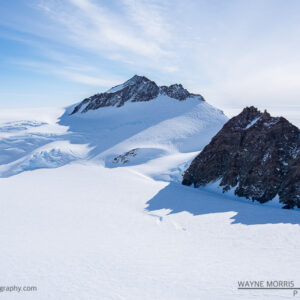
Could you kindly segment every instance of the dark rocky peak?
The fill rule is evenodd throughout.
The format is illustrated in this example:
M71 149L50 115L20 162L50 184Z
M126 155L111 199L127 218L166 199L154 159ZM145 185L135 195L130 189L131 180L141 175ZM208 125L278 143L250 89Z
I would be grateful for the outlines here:
M134 75L134 76L122 84L120 85L118 85L108 90L107 93L113 93L125 88L129 86L139 86L147 83L151 81L150 80L144 76Z
M139 84L151 81L146 77L144 76L134 75L133 77L124 83L125 87L127 85L129 85Z
M282 117L272 117L266 110L263 112L260 111L256 108L252 106L244 108L242 112L238 115L229 120L224 126L224 129L231 129L237 131L243 130L247 130L251 127L260 127L263 123L265 127L270 126L275 124L280 121L281 122L286 122L290 123L287 120Z
M231 119L226 123L226 127L229 127L236 130L245 129L246 129L252 125L254 125L254 123L260 119L263 114L256 108L252 106L251 107L247 107L243 109L243 110L238 116L234 117Z
M183 180L183 184L188 185L192 184L196 187L220 180L220 186L222 186L224 192L228 190L233 189L236 195L258 201L262 203L271 200L277 195L286 208L291 208L295 206L300 207L300 130L282 117L273 117L267 112L262 113L253 107L247 107L237 116L229 120L211 141L193 161L185 173Z
M196 97L200 100L204 101L203 96L189 93L181 84L175 84L168 86L163 86L159 87L155 82L150 80L144 76L133 75L133 77L122 84L114 87L103 93L96 94L90 97L85 99L74 108L71 115L79 112L84 113L90 110L95 110L102 107L109 106L114 106L118 107L122 106L127 102L138 102L149 101L155 99L159 95L166 95L170 97L181 101L185 100L189 97Z
M71 115L81 111L82 114L90 110L94 110L98 109L102 107L111 106L115 106L119 107L123 105L128 101L134 102L143 101L148 101L153 99L157 97L159 93L159 88L156 83L143 76L134 75L133 77L122 84L114 87L103 93L97 94L85 99L74 108Z
M160 93L163 94L164 94L172 98L179 100L184 100L193 94L189 93L186 89L185 90L181 84L172 84L174 85L166 86L161 86L160 89Z

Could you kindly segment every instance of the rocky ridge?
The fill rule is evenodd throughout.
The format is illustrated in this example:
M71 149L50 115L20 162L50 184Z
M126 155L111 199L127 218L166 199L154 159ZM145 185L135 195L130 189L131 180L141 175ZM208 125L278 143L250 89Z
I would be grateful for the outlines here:
M211 141L193 161L184 174L182 184L187 185L202 186L219 180L224 192L233 189L236 195L264 203L279 196L279 201L284 204L284 208L292 208L296 206L300 209L300 130L282 117L273 117L266 111L262 113L254 107L247 107L237 116L229 120Z
M200 95L190 93L180 84L175 84L168 86L159 86L154 82L143 76L135 75L129 80L122 84L112 88L106 92L97 94L85 99L77 105L76 105L71 113L71 115L78 112L85 113L90 110L95 110L102 107L111 106L122 107L127 101L134 102L138 102L149 101L154 99L160 95L165 95L175 99L181 101L185 100L190 97L196 97L200 99L198 100L204 101L204 98Z

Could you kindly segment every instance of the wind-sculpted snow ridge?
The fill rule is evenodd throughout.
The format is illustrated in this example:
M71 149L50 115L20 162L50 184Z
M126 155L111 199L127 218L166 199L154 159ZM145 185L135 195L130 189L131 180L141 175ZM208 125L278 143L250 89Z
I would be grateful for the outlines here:
M269 201L278 196L285 208L292 208L296 206L300 209L300 130L285 119L281 117L272 117L265 110L264 114L253 107L247 107L237 116L228 121L220 131L204 149L194 160L184 175L183 184L188 185L194 184L197 187L219 180L224 192L233 189L235 194L241 197L251 198L262 203Z
M124 105L127 101L134 102L139 102L148 101L152 100L156 98L160 95L165 95L177 100L181 101L185 100L190 97L194 97L204 102L204 98L200 95L197 95L190 93L180 84L175 84L168 86L159 86L154 82L143 76L136 75L124 83L110 89L104 93L96 94L90 97L83 100L82 102L75 106L71 113L74 114L78 112L85 113L90 110L94 110L98 109L102 107L111 106L115 106L119 107Z
M41 147L36 149L28 155L25 156L9 164L4 165L0 166L0 171L3 177L7 177L18 174L24 171L29 171L42 168L55 168L60 167L69 163L73 161L81 159L85 157L89 150L87 145L71 144L67 141L58 141L49 143Z
M19 131L26 130L32 127L33 128L42 126L47 124L44 122L33 121L27 120L23 120L25 121L15 121L4 123L0 128L0 133L4 133L15 132Z

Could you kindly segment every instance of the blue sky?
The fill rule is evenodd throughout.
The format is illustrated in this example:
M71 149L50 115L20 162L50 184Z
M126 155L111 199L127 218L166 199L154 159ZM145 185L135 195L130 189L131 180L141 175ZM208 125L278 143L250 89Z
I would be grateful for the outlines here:
M55 106L62 106L70 104L122 82L135 74L145 75L159 84L181 83L190 91L200 93L211 103L231 114L247 105L255 105L262 109L266 108L295 119L299 114L300 84L300 1L296 0L205 0L120 0L116 1L84 0L31 0L3 0L1 4L0 19L0 108Z

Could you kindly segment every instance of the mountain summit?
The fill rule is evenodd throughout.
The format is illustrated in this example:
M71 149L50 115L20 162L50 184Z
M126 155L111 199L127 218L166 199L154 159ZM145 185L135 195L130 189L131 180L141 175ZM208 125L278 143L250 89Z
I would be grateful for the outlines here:
M284 208L292 208L296 206L300 208L300 130L282 117L273 117L267 112L261 112L253 106L247 107L237 116L229 120L199 155L195 158L190 166L184 174L183 185L189 185L193 184L197 187L219 180L224 192L233 189L235 194L241 197L251 198L262 203L266 202L279 196L280 202L284 204Z
M84 113L90 110L95 110L102 107L109 106L115 106L119 107L124 105L127 102L138 102L149 101L154 99L161 95L167 96L174 99L181 101L185 100L188 98L197 98L202 101L205 99L200 95L189 93L181 84L175 84L168 86L159 86L154 82L143 76L134 75L133 77L122 84L114 87L103 93L96 94L90 97L85 99L77 105L76 105L71 113L72 114L79 112Z

